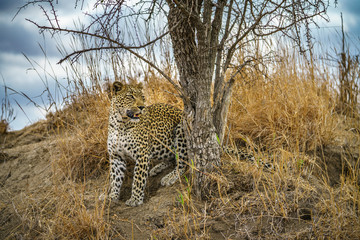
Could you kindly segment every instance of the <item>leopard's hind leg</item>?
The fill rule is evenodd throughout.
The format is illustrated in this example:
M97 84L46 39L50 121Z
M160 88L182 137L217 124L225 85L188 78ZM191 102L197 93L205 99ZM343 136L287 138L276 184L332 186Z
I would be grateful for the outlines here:
M161 179L161 185L166 186L168 186L174 184L179 177L179 176L183 175L186 169L186 162L188 158L187 155L187 146L185 136L182 127L181 122L175 129L174 131L175 135L173 144L175 151L176 166L174 170L165 176Z
M170 164L165 162L162 162L158 164L150 170L149 175L150 176L155 176L160 173L164 170L169 167Z

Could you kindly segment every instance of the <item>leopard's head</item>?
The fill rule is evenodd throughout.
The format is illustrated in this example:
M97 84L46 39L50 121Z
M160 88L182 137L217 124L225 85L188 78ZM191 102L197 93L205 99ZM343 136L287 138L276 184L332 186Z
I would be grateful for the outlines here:
M142 112L145 107L145 98L143 92L143 86L141 83L137 84L124 84L115 80L111 88L112 95L111 93L111 110L115 114L119 114L123 122L124 121L135 121L133 122L139 121L139 118Z

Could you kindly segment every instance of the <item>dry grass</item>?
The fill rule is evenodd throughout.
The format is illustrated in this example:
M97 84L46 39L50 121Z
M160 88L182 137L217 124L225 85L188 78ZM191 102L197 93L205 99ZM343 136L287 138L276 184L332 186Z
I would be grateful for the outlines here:
M63 172L63 174L76 180L80 178L97 176L103 170L107 160L106 140L107 136L107 125L109 101L106 93L98 94L86 94L75 99L72 104L68 106L63 110L54 114L49 114L47 118L51 126L51 130L55 131L58 136L57 145L59 153L59 157L55 167Z
M156 103L167 103L182 109L183 107L183 103L179 96L177 94L174 87L166 80L158 76L152 72L149 72L145 78L144 80L145 84L144 88L145 90L144 94L145 94L146 101L148 105Z
M27 234L22 235L26 239L108 239L110 235L110 226L106 217L106 207L105 203L96 200L96 196L87 196L85 193L85 184L77 184L73 182L63 180L60 182L54 182L52 186L42 188L35 194L30 194L24 195L21 202L17 202L18 210L21 214L23 231ZM94 201L95 205L91 208L86 207L86 201ZM45 196L43 194L43 190L47 190Z
M8 132L9 128L9 124L6 120L2 119L0 122L0 134L4 134Z
M303 64L293 57L285 55L281 62L277 63L265 79L262 75L245 74L238 78L234 92L229 116L228 141L237 143L237 139L244 139L251 147L266 148L267 152L255 152L255 157L273 159L276 169L269 172L255 166L228 156L223 158L221 172L214 183L214 187L208 201L201 201L194 199L191 193L191 184L184 180L179 187L176 206L170 210L164 221L164 226L153 229L151 234L154 239L205 239L218 238L233 239L256 238L283 239L355 239L360 237L360 217L359 157L350 160L347 175L343 175L337 185L330 186L327 180L330 176L321 176L326 171L313 172L320 167L320 157L315 154L318 148L333 143L335 135L338 131L339 117L334 110L336 103L336 93L325 73L318 72L313 78L306 67L300 71L297 64ZM36 230L42 239L94 239L123 238L116 230L116 224L110 220L108 213L111 209L102 201L98 201L98 192L91 188L92 182L99 178L106 183L107 176L106 144L107 126L107 111L109 104L106 93L97 89L90 93L73 96L71 103L62 110L48 116L48 131L56 134L56 147L52 153L52 185L46 189L47 193L42 195L35 200L28 196L26 201L22 202L22 210L25 214L28 229ZM148 103L165 102L181 107L182 103L175 94L172 85L148 71L145 81L145 93ZM309 150L314 150L312 155L307 154Z
M359 183L353 178L349 178L335 187L331 187L326 181L319 179L300 169L279 168L273 173L266 172L248 163L229 158L224 158L222 167L223 177L218 179L218 188L214 188L211 200L205 203L200 203L188 197L184 197L181 205L169 215L165 228L153 232L161 239L251 239L255 238L278 239L356 239L360 236L360 227L359 210L360 198ZM279 161L286 162L293 161L293 154L286 153L279 157ZM187 186L182 186L181 195L187 196Z
M321 72L312 79L310 72L298 67L305 65L300 56L284 56L279 63L273 65L272 71L266 78L258 73L239 76L235 89L229 115L230 129L230 135L234 138L242 138L246 136L273 148L282 147L299 151L304 151L315 148L322 145L328 144L334 139L334 130L337 124L337 119L334 115L336 97L334 88L332 88L330 81L323 79Z
M232 239L264 238L269 239L357 239L360 235L360 200L359 155L355 154L348 165L349 174L343 175L337 185L330 185L329 176L324 168L326 164L331 165L330 159L327 164L327 156L323 156L325 160L321 160L320 155L316 155L316 150L332 144L339 135L347 135L342 125L342 117L336 114L337 95L331 80L324 69L311 76L309 69L299 69L294 58L286 55L267 76L250 74L239 77L233 95L229 118L229 136L226 141L231 145L246 141L250 148L267 149L266 152L255 152L256 159L273 159L276 171L270 172L255 167L250 163L243 162L231 157L224 157L221 168L223 176L217 179L211 201L199 203L187 196L189 185L183 185L179 193L182 197L178 209L169 216L165 228L155 231L159 239L211 239L221 237ZM353 129L360 127L352 119L348 119L345 124ZM356 139L359 145L359 136L355 134ZM221 230L222 234L217 235Z

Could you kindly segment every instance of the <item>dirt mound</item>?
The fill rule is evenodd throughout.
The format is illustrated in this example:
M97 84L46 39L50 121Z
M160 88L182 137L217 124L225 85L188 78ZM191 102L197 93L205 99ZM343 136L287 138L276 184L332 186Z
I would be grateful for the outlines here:
M0 239L24 239L43 238L40 233L44 231L42 224L54 213L50 213L48 208L54 207L54 199L67 198L63 192L54 193L54 177L53 151L56 147L56 137L52 135L43 135L47 123L39 122L22 130L5 134L0 136L2 146L0 154L0 226ZM100 202L97 197L105 191L108 180L108 174L104 171L100 177L87 179L85 184L77 183L83 187L81 194L81 203L85 205L88 212L97 211L99 207L107 210L105 216L111 225L111 230L114 238L127 239L150 239L152 231L164 227L164 222L169 216L176 203L176 198L178 194L177 185L166 188L160 188L160 179L173 169L164 172L155 178L150 179L146 191L145 203L139 207L133 208L125 205L125 200L130 199L132 176L132 171L134 164L130 165L121 193L121 199L118 203ZM70 235L63 234L64 239ZM82 238L80 233L77 238ZM60 198L57 194L63 194Z
M350 185L340 184L344 175L344 167L355 163L359 157L356 149L345 151L343 147L328 147L317 154L323 161L322 169L327 169L330 184L325 187L319 178L308 175L304 177L285 177L278 173L265 173L251 164L235 165L231 160L224 160L224 173L226 180L213 188L220 193L214 193L209 201L192 200L191 187L188 183L178 183L173 186L164 188L160 186L160 179L172 169L150 179L146 189L144 204L134 208L126 206L125 202L130 196L133 164L129 166L119 202L115 203L99 200L99 196L106 191L108 183L108 174L105 168L99 175L74 179L58 174L62 171L55 166L57 136L48 133L46 122L39 122L22 130L1 135L0 168L0 239L42 239L46 238L79 239L95 238L104 239L151 239L155 237L159 239L206 239L251 238L255 237L274 238L274 232L278 232L277 238L315 238L325 231L319 225L333 226L327 219L331 205L325 207L318 205L334 196L329 193L331 186L342 186L332 190L336 196L333 201L340 198L342 193L352 189ZM345 233L352 232L349 238L360 236L359 229L350 228L345 222L340 237ZM355 212L345 217L358 223L356 201L349 203ZM272 188L267 186L268 182L272 182L278 192L271 192ZM330 230L325 235L332 234Z
M18 206L24 199L24 195L38 192L38 189L51 184L50 180L51 170L51 165L49 149L54 146L54 140L43 135L43 124L39 122L20 131L12 132L6 134L0 135L1 146L0 157L0 183L1 189L0 194L1 204L0 225L2 226L0 230L0 237L5 238L11 236L16 237L23 224L23 217L19 211Z
M53 172L52 157L51 151L55 148L56 141L54 136L43 136L46 125L40 122L33 125L22 130L1 135L0 139L2 144L0 155L0 185L1 189L0 194L0 239L13 238L28 238L39 237L37 231L42 227L30 222L33 214L27 209L23 208L29 204L25 201L33 201L34 211L39 211L39 208L45 211L51 200L47 203L41 200L46 199L46 195L51 196L53 190L52 186L54 183L52 177ZM160 185L160 178L155 179L147 186L145 204L136 208L127 207L124 200L130 197L131 185L131 174L128 174L123 187L121 200L117 203L112 203L109 209L108 216L113 224L113 230L126 239L145 239L150 237L150 230L164 224L164 218L168 215L170 210L174 205L174 199L176 195L176 187L172 187L164 189L159 189ZM104 191L104 184L107 184L107 174L105 173L97 179L89 179L86 188L83 192L83 199L88 211L94 210L98 201L94 198ZM41 217L39 213L37 217Z

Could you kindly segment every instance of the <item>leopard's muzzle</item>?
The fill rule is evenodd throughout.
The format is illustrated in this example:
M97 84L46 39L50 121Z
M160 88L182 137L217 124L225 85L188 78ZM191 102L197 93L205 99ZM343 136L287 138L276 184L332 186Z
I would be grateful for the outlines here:
M135 120L139 119L139 118L142 113L143 108L144 110L144 106L139 106L139 107L132 109L130 109L126 111L126 115L131 119L135 119Z

